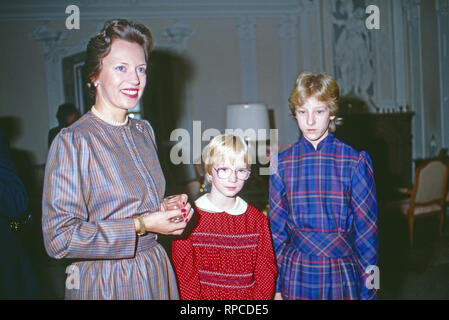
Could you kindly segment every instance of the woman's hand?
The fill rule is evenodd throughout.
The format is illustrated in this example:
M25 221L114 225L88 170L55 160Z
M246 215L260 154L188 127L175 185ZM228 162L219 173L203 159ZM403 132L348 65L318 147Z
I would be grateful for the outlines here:
M181 235L183 232L188 222L190 221L194 211L189 202L187 202L188 198L184 193L180 197L180 202L185 204L183 208L179 209L175 209L164 211L164 206L161 204L159 211L151 213L152 214L142 217L145 225L145 230L148 232L157 233L167 235ZM136 231L139 232L139 226L138 221L135 221ZM177 220L175 219L180 217L182 217L181 219Z
M158 211L144 217L143 216L143 220L145 225L145 230L149 232L167 235L181 235L183 232L190 218L193 213L193 210L188 203L188 207L186 204L186 209L178 209L166 211ZM176 217L183 216L184 218L177 222L171 220L178 218ZM187 211L183 212L182 210L189 210L189 214L187 214Z
M276 292L274 298L274 300L284 300L281 293L280 292Z

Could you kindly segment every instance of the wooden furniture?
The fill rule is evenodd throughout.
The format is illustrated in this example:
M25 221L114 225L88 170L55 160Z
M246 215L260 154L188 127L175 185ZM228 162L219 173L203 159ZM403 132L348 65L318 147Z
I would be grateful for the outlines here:
M401 191L410 197L403 200L393 202L389 204L389 209L398 210L408 221L410 246L413 247L414 231L414 227L416 219L423 217L431 216L435 215L439 217L439 233L442 234L447 183L449 172L449 166L439 159L433 159L423 163L416 168L414 184L412 189L402 189Z

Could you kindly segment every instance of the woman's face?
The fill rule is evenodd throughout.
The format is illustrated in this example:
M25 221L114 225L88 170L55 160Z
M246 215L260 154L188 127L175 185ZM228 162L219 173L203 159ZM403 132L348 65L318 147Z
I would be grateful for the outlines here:
M134 108L137 104L143 93L146 83L146 70L147 66L144 51L139 44L119 39L112 41L111 49L108 55L103 58L102 63L102 67L97 79L93 82L98 82L96 100L96 105L100 106L112 111L116 108L124 110L128 110Z
M331 116L328 106L323 102L318 100L314 97L310 97L312 98L307 99L303 106L296 108L296 118L299 128L306 139L317 149L319 142L323 140L328 134L330 120L335 119L335 116Z

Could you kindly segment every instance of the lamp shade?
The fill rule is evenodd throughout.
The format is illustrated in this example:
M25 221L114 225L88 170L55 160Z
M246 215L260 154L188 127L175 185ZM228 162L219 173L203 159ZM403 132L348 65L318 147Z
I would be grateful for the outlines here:
M233 105L228 105L226 112L226 129L230 129L235 130L240 129L244 131L251 129L257 134L257 130L262 129L269 131L270 127L268 113L268 107L264 104L235 104ZM247 140L253 140L252 138Z

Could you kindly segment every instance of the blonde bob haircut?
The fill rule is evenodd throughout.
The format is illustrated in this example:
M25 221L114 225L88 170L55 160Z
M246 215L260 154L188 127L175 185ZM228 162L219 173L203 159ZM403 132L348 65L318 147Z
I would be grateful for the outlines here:
M251 162L251 155L248 149L246 142L239 136L231 134L225 134L223 135L219 135L214 137L203 150L202 158L204 163L204 169L207 174L212 175L212 170L214 165L226 162L227 159L232 164L239 159L243 159L249 169Z
M324 73L316 74L308 72L304 72L299 75L289 97L289 105L290 111L293 117L296 117L296 110L303 105L310 98L315 98L319 101L324 102L328 108L331 116L335 116L334 120L330 120L329 129L332 133L336 130L336 126L340 124L342 120L341 118L337 118L337 114L339 109L338 101L339 97L339 88L337 82L330 76Z

